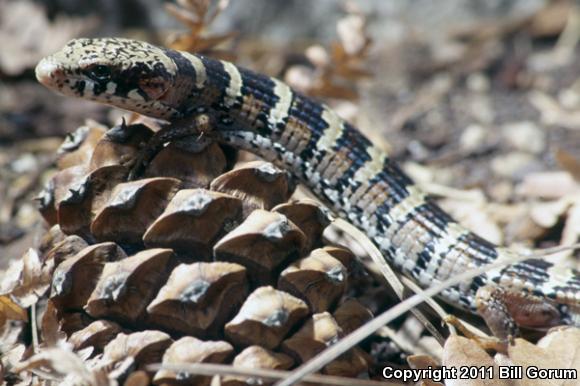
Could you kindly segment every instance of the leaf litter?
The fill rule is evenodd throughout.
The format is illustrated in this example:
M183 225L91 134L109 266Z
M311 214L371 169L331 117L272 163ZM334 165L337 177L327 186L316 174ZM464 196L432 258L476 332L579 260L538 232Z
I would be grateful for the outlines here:
M380 137L384 147L398 149L393 156L412 155L405 169L415 176L413 168L420 167L426 176L417 179L428 192L441 199L442 205L469 227L497 242L518 243L530 247L574 246L580 236L580 196L578 147L561 142L562 147L552 151L549 142L551 136L567 138L580 127L575 99L578 94L576 85L555 91L541 83L555 74L549 70L567 65L571 59L560 53L574 41L575 20L563 2L553 2L560 5L548 7L530 19L485 32L482 26L462 31L463 46L469 54L445 59L434 66L438 71L449 72L451 82L435 83L437 90L419 88L414 100L425 101L396 107L386 131L396 131L408 143L419 143L416 147L385 143L382 134L372 130L372 138ZM312 45L303 52L310 65L289 67L286 73L286 80L307 94L331 99L342 115L357 121L369 107L359 93L367 87L365 80L377 75L368 70L371 42L365 30L368 19L352 4L348 15L337 24L338 40L329 47ZM411 367L472 365L479 366L519 365L579 369L578 353L565 347L580 347L578 328L553 330L534 344L519 338L504 354L490 355L473 340L452 334L446 339L440 355L419 357L409 356L407 361ZM31 372L47 379L58 379L59 374L93 385L115 384L104 369L90 368L84 358L59 342L61 334L51 316L50 307L44 313L42 327L43 341L51 343L10 370L22 372L22 381L29 380ZM52 263L41 261L35 250L29 250L21 260L15 260L3 276L0 300L0 319L27 322L26 308L37 303L48 289ZM209 1L178 1L178 6L170 5L168 11L180 19L192 32L173 36L171 45L182 49L204 51L232 40L237 34L205 35L205 27L225 9L227 2L222 0L211 12ZM527 30L531 36L552 36L561 34L553 53L556 58L534 52L528 53L529 67L495 78L484 70L498 60L506 72L510 63L501 63L507 49L488 56L481 41L509 40L513 30ZM501 114L489 107L485 94L473 98L472 94L501 93L495 85L496 80L529 90L519 103L538 113L541 127L530 125L528 118L500 123ZM471 117L478 126L463 125L461 119L442 120L435 112L443 116L456 106L449 102L451 93L466 96L478 113ZM555 152L553 159L562 167L547 171L537 163L538 154L546 151ZM558 255L558 263L578 268L578 252L568 248ZM462 146L441 139L446 137L457 138L456 131L475 126L471 139L464 137ZM14 72L36 63L31 58L3 65L6 72ZM481 86L474 78L463 84L459 76L465 74L466 70L483 72ZM2 358L14 364L13 358L25 355L23 345L16 345ZM502 125L505 136L495 139L489 128ZM435 121L434 130L427 134L421 127ZM482 142L488 144L489 154L478 154ZM427 69L410 67L410 71L424 74ZM436 122L443 122L452 129L443 131ZM77 25L71 24L70 34L76 34ZM410 347L416 344L420 335L410 342ZM401 289L403 284L394 282L393 287ZM447 159L440 157L445 153L453 155ZM2 372L8 367L3 359ZM362 254L374 254L368 248ZM442 187L455 186L451 191ZM555 236L554 228L561 229ZM419 139L408 140L409 135ZM410 45L422 43L410 41Z

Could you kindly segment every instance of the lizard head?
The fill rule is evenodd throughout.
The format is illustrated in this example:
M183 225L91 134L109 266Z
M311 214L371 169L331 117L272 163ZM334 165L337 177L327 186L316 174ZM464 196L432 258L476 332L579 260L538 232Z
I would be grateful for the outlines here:
M174 97L175 93L170 91L175 84L177 68L175 63L167 54L167 50L142 42L128 39L112 38L88 39L84 38L70 41L62 50L41 60L36 69L36 77L44 85L65 95L73 96L108 104L157 118L168 119L178 115L177 103Z

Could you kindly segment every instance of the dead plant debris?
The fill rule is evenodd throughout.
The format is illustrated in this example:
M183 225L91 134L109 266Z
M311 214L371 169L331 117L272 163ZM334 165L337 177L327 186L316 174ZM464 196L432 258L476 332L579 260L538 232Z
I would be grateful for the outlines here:
M236 169L231 151L209 142L195 150L173 142L160 153L140 182L122 182L128 160L159 125L141 116L127 119L132 138L117 144L104 134L110 125L120 124L120 113L47 94L34 83L31 70L40 58L100 24L90 15L51 13L34 1L0 0L0 259L0 374L7 385L114 385L185 384L214 385L283 384L361 327L368 337L317 367L320 374L307 376L308 384L361 385L389 384L382 374L386 367L403 371L457 369L480 369L473 379L439 379L431 373L416 382L425 385L576 384L577 380L555 379L567 370L580 370L578 328L559 328L544 332L528 332L509 346L493 346L482 323L432 300L372 332L373 317L391 309L415 289L392 273L380 265L365 236L332 224L327 212L278 168L241 153ZM381 27L381 20L354 2L347 2L329 40L266 45L267 38L247 36L240 25L225 31L215 26L231 17L229 0L179 0L165 4L165 11L187 29L179 32L161 31L172 48L245 63L246 67L271 69L299 91L328 103L402 164L404 170L462 224L495 243L537 248L574 246L580 239L580 49L580 13L574 1L548 0L545 7L525 18L500 17L483 22L453 23L428 37L408 22ZM546 258L560 266L579 269L580 251L566 248ZM91 116L103 124L88 120L58 152L59 133L70 132ZM507 367L522 370L521 380L497 379ZM549 380L533 380L534 370L558 369ZM458 320L458 329L441 324L450 314ZM33 198L45 187L37 210ZM127 37L144 31L121 30Z

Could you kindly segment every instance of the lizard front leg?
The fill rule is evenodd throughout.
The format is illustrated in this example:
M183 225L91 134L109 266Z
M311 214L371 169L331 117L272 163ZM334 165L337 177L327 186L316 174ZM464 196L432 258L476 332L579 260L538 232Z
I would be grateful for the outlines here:
M134 180L139 176L144 168L148 164L167 142L187 137L200 136L210 132L213 128L211 115L204 113L189 118L173 121L159 131L155 133L139 152L131 169L128 175L128 180Z

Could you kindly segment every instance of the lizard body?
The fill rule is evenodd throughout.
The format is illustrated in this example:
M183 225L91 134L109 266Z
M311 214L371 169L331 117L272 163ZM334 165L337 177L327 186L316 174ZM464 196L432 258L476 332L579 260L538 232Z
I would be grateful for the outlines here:
M134 39L74 39L59 52L45 59L37 66L36 73L40 82L64 94L101 102L171 122L192 122L200 115L209 116L215 129L210 134L216 140L250 151L288 170L335 212L365 232L392 265L424 288L454 275L511 256L516 252L492 244L461 226L427 197L384 151L377 148L355 128L326 106L296 92L279 80L240 68L231 63L158 47ZM492 329L501 335L501 329L511 329L512 319L517 324L534 328L545 328L560 324L580 325L580 272L565 270L539 259L529 259L500 270L494 270L443 292L440 297L454 306L482 314ZM192 133L187 124L171 125L157 135L158 143ZM502 291L485 291L485 295L495 294L491 300L476 294L489 285ZM503 300L500 306L496 303L498 295Z

